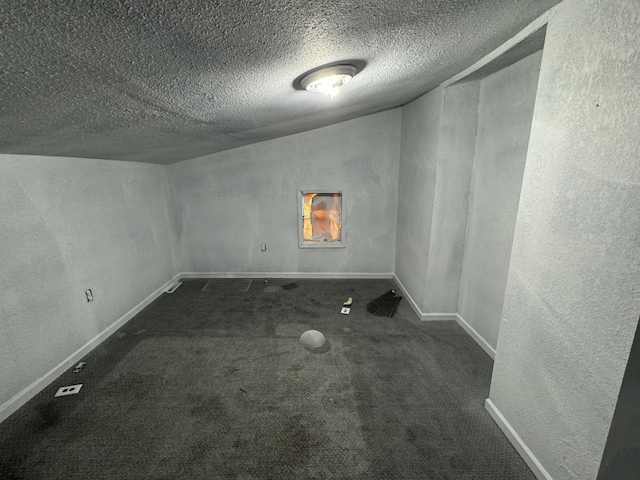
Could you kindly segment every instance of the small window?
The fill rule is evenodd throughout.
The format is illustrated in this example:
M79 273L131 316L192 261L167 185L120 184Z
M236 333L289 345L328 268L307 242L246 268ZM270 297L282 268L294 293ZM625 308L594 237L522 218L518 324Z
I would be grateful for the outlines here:
M344 247L343 239L344 235L342 221L342 192L305 192L299 191L300 218L299 225L299 244L300 248Z

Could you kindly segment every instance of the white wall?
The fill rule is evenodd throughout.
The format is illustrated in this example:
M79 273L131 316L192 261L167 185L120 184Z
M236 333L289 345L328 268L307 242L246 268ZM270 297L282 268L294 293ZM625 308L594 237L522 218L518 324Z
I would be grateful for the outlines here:
M438 146L443 99L443 90L438 88L402 107L402 132L398 192L395 273L407 292L417 304L418 309L423 310L424 286L429 255L429 244L436 180Z
M504 302L504 308L490 395L491 402L554 480L595 479L602 455L640 311L640 38L640 8L637 0L564 0L553 13L548 27Z
M0 338L0 419L10 400L62 362L178 273L169 221L168 183L162 166L136 163L64 158L0 155L0 323L2 327ZM88 304L83 291L92 288L95 300Z
M425 319L453 318L459 312L492 349L496 344L518 200L541 56L540 51L483 79L437 89L403 107L403 113L395 274Z
M474 157L476 132L479 89L478 82L469 82L444 89L444 99L439 136L435 188L429 245L429 256L423 288L423 313L455 313L458 309L458 297L467 223L468 203Z
M247 273L308 273L390 275L394 270L396 214L400 141L400 108L319 129L255 144L168 166L180 254L182 272ZM298 190L335 190L343 192L343 219L345 248L321 249L298 249ZM260 250L261 243L267 243L266 253Z
M510 256L531 125L542 52L540 51L479 81L479 100L477 112L477 128L473 169L468 206L468 216L459 291L458 313L491 347L495 348L499 331Z

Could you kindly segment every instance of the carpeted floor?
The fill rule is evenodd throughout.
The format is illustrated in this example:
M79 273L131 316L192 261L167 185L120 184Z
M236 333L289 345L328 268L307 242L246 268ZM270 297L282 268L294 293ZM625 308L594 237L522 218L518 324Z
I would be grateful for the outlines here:
M388 280L286 280L269 281L187 280L175 293L162 296L85 358L87 365L80 373L67 372L0 426L0 477L4 480L99 479L292 479L479 479L532 480L536 479L486 412L483 403L489 392L492 361L455 322L419 322L405 299L394 318L374 317L366 312L365 304L395 286ZM329 342L316 352L305 349L297 340L308 328L323 332ZM78 395L54 398L57 387L80 383L84 385ZM350 296L355 299L350 316L340 315L341 304Z

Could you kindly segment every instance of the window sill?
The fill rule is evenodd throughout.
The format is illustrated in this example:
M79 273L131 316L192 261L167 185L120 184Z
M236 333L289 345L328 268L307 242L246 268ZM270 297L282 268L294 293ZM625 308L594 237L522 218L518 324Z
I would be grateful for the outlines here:
M299 248L317 248L326 249L341 248L345 248L345 245L341 242L303 242L299 244Z

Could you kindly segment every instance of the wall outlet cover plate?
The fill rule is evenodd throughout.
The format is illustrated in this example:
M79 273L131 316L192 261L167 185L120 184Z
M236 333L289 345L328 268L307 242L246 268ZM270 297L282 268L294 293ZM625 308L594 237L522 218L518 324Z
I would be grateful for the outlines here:
M77 385L73 385L64 387L60 387L54 396L54 397L58 397L77 394L80 390L83 385L84 384L75 384Z

